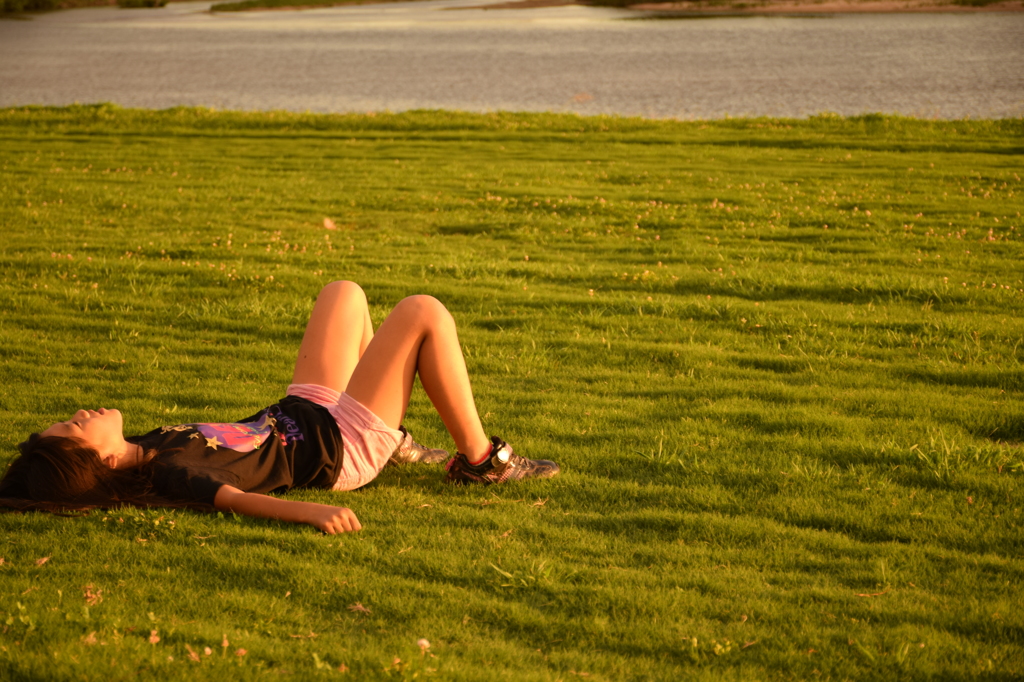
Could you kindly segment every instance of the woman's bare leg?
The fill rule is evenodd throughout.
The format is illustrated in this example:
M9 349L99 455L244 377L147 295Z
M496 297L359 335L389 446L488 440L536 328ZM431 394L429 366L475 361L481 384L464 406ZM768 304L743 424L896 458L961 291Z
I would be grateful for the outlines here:
M480 422L453 318L440 302L429 296L419 295L403 299L380 326L377 335L373 337L351 375L346 392L393 428L397 428L405 415L415 376L418 371L422 385L459 449L472 462L482 461L490 453L491 445Z
M325 286L318 297L302 340L293 376L292 383L312 383L328 387L340 392L345 391L354 370L373 337L373 331L365 294L358 284L348 281L335 281Z

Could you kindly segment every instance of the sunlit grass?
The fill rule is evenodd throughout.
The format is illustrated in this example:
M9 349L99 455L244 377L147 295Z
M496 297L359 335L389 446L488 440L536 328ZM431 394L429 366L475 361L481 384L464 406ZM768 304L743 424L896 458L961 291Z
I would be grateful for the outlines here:
M357 536L322 537L309 528L187 512L121 511L70 519L35 514L0 516L0 676L13 679L252 678L288 672L302 679L350 674L361 678L522 679L884 678L1011 679L1022 674L1020 474L1024 465L1021 121L929 122L880 117L682 123L567 116L430 112L369 116L124 111L109 107L0 111L0 303L4 361L0 413L6 458L23 436L82 406L118 406L133 432L169 423L238 419L281 396L315 292L330 279L355 279L366 287L376 321L403 295L428 292L448 303L458 323L486 426L525 454L553 458L565 468L558 479L491 489L446 487L439 467L390 469L364 491L346 494L302 490L292 497L351 505L367 528ZM451 447L440 423L417 394L406 423L422 442Z

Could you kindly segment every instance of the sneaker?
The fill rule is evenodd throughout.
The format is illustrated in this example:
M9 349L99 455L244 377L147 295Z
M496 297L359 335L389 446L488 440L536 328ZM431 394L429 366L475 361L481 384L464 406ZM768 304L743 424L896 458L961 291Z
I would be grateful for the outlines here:
M403 438L389 459L388 464L393 465L416 463L441 463L449 458L449 452L445 450L429 448L413 440L412 436L403 426L399 427L403 434Z
M490 456L478 465L471 464L465 455L458 453L450 460L446 466L448 472L446 481L453 483L480 483L487 484L500 483L511 480L519 480L527 478L549 478L558 474L560 470L556 463L546 460L532 460L516 455L513 451L512 447L498 437L492 437L492 447Z

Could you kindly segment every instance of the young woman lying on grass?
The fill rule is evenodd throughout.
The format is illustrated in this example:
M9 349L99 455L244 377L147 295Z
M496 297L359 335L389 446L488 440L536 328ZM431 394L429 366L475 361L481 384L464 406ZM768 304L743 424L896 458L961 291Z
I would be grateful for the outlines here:
M364 291L354 282L332 282L320 292L304 335L287 397L239 423L168 425L140 436L123 437L121 413L116 410L78 410L69 421L57 422L19 445L21 453L0 481L0 504L21 509L82 509L120 505L207 508L312 525L329 534L361 529L357 516L348 508L268 497L265 493L300 487L352 490L367 484L390 462L441 462L449 453L418 446L401 426L416 373L459 450L447 465L447 480L454 483L496 483L532 477L554 477L560 470L553 461L524 459L499 437L487 438L480 422L452 316L436 298L420 295L401 300L374 334Z

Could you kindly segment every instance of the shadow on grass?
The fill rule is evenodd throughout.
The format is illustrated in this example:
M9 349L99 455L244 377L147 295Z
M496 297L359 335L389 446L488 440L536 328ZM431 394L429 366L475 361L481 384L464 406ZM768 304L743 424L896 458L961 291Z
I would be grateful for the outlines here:
M445 483L446 470L443 465L423 464L411 464L398 466L386 466L376 478L354 492L388 488L398 488L406 490L421 492L430 495L440 495L449 490L464 490Z
M924 370L909 370L902 373L908 379L925 383L938 384L953 386L980 388L997 388L1005 391L1024 392L1024 369L991 368L954 371ZM1019 439L1024 436L1024 424L1017 424L1015 430L1015 434L1004 433L1003 436Z
M459 235L472 236L480 234L485 234L496 231L500 231L502 227L491 223L461 223L453 225L441 225L434 227L440 235Z
M785 519L787 524L799 528L839 534L851 539L861 542L874 544L881 543L894 543L905 544L912 543L916 540L912 535L895 532L891 529L880 526L870 526L858 524L853 519L844 519L818 514L807 514L802 517Z
M741 368L762 370L780 374L791 374L807 370L809 366L807 362L789 358L777 357L738 357L732 361Z

